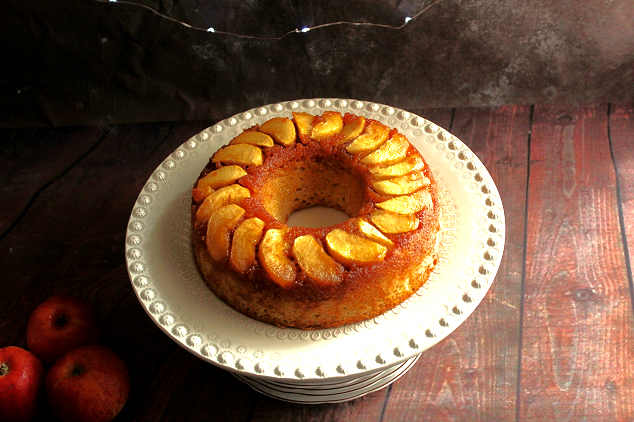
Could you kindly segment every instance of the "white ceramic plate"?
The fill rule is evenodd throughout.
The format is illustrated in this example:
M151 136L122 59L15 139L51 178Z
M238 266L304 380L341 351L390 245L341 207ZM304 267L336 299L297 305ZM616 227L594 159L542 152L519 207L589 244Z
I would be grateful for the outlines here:
M494 182L478 158L458 139L437 125L409 112L380 104L340 99L311 99L274 104L243 112L206 129L185 142L168 157L153 173L142 190L131 213L126 236L126 259L132 285L141 305L156 325L178 344L200 358L225 369L245 376L302 385L320 385L325 380L344 382L410 360L451 333L472 313L489 288L498 269L504 247L505 227L503 206ZM278 116L290 117L292 111L303 111L318 115L327 110L358 114L380 121L406 135L422 154L440 180L440 202L444 220L440 262L427 283L407 301L377 318L338 328L312 331L279 328L259 322L236 312L217 298L205 285L195 266L190 237L190 189L211 155L244 129Z

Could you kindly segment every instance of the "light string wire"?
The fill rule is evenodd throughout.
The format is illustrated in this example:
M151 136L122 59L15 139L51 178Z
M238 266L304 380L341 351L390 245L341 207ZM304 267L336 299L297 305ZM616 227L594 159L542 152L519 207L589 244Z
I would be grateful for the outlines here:
M350 26L376 27L394 30L401 30L412 21L418 18L434 6L444 0L436 0L425 7L411 17L406 17L403 24L397 26L377 23L355 22L342 21L326 23L300 29L296 29L289 31L278 37L266 37L233 33L221 31L217 31L212 27L206 28L194 26L165 15L146 5L123 0L93 0L100 3L104 3L128 5L146 9L166 20L176 23L190 29L241 38L265 41L270 40L280 40L292 34L300 33L304 33L315 30L333 26L341 26L345 25Z

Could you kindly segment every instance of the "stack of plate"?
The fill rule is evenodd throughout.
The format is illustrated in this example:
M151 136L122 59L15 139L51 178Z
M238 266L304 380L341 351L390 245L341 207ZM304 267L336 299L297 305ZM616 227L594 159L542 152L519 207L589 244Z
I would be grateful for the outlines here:
M291 381L280 381L235 374L237 378L245 382L257 391L269 396L291 402L313 404L342 402L354 399L381 389L395 381L408 371L419 358L420 354L412 358L384 370L373 373L357 375L351 378L315 380L309 380L305 382Z
M359 397L389 385L411 368L421 353L451 333L472 313L490 287L499 266L504 246L504 215L502 203L493 180L478 158L458 139L443 129L419 116L388 106L345 99L313 99L274 104L240 113L200 132L178 148L155 170L139 195L129 221L126 239L126 257L131 283L140 303L157 326L178 344L201 359L225 369L258 391L283 400L302 403L340 402ZM340 328L309 331L278 328L256 321L236 312L221 301L206 287L196 268L191 245L190 224L190 188L212 154L246 128L278 116L290 117L292 111L303 111L317 115L327 110L363 115L398 129L418 148L440 181L440 205L443 216L440 261L427 283L406 302L378 317Z

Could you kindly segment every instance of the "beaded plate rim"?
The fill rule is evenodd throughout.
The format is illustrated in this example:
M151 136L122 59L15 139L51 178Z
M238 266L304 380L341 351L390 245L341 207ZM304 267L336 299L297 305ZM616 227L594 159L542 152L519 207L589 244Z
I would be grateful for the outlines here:
M408 360L442 340L460 325L475 309L491 286L500 264L505 240L505 226L503 205L495 184L485 167L470 149L446 130L418 115L386 105L356 100L322 98L282 102L252 109L235 115L203 130L186 141L164 160L150 176L138 197L129 220L126 235L126 264L133 289L142 307L157 326L179 345L200 358L228 370L248 376L317 385L328 380L352 378L385 369ZM440 181L443 222L441 260L430 279L413 297L377 318L334 329L307 331L279 328L256 321L236 312L221 301L206 287L195 267L190 239L189 210L191 186L213 152L246 128L278 116L290 117L291 111L303 111L318 115L327 110L360 114L398 129L417 147ZM393 330L412 317L421 318L419 323L404 323L405 329ZM456 252L469 254L469 259L451 259ZM432 307L432 312L421 308Z

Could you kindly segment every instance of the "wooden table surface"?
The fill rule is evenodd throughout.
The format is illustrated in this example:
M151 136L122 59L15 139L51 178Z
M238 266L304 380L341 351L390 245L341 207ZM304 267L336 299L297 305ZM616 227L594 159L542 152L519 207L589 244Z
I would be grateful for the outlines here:
M634 104L594 104L562 106L504 106L499 108L410 110L449 130L472 149L489 170L501 194L506 214L506 248L495 282L475 312L448 337L424 353L413 368L391 386L347 403L316 405L291 404L262 396L225 371L196 358L164 335L146 315L131 287L125 265L124 240L128 219L139 192L156 167L183 142L215 121L199 122L0 130L0 347L15 345L25 347L26 322L31 311L50 295L72 293L95 302L106 321L106 345L115 350L129 366L133 383L131 395L117 421L508 421L634 421L634 337L632 263L634 217Z

